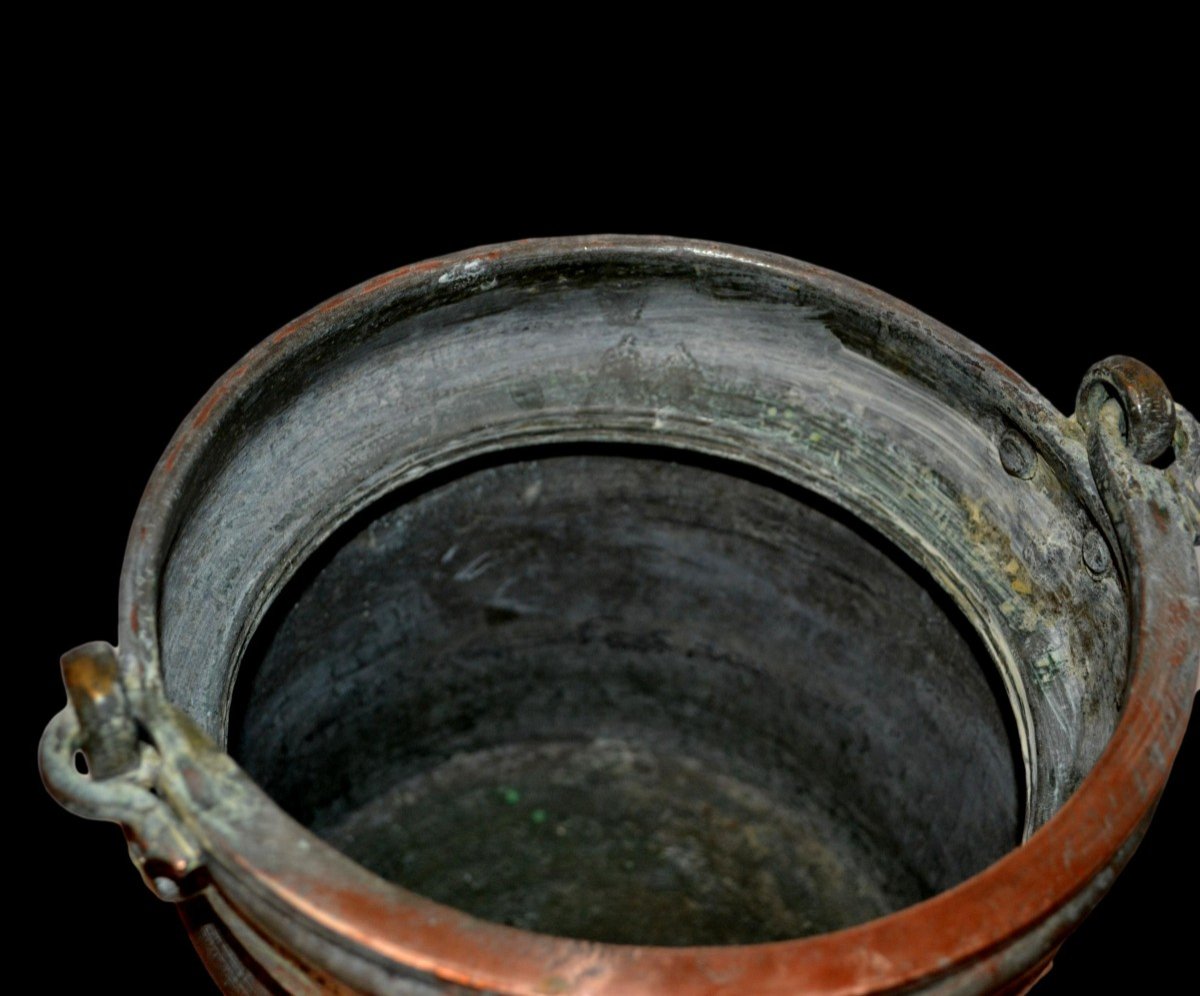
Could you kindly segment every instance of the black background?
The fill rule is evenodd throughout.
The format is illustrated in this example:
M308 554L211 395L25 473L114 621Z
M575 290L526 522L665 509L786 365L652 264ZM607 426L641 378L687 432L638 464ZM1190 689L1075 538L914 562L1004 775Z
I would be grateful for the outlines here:
M207 992L211 988L171 909L153 900L127 862L118 829L70 818L47 799L37 779L33 750L43 724L63 703L56 655L89 639L114 639L118 577L126 534L143 485L173 431L211 383L257 341L322 299L387 269L475 245L543 234L660 233L724 241L787 254L848 274L909 302L987 347L1067 412L1080 377L1090 363L1115 352L1134 354L1160 371L1183 404L1200 409L1195 365L1186 361L1196 322L1188 308L1191 280L1164 234L1177 230L1177 187L1150 157L1113 161L1102 138L1078 149L1046 131L1011 151L1001 142L968 155L952 143L886 141L844 163L836 146L805 150L824 162L816 174L781 152L768 169L739 162L738 135L704 134L703 142L653 154L632 145L602 155L532 154L499 168L480 152L437 168L414 168L427 150L410 136L369 176L355 172L364 147L305 135L283 138L265 165L248 168L232 146L220 152L177 144L168 152L70 172L45 202L38 236L25 243L29 316L20 330L32 357L9 369L20 391L8 487L26 556L19 564L18 633L19 701L19 849L9 853L34 878L24 903L36 932L59 946L38 962L62 989L106 978L128 993ZM1193 728L1147 839L1102 906L1065 946L1040 994L1087 992L1102 982L1109 990L1172 991L1173 973L1191 970L1196 939L1196 900L1195 819L1187 807L1200 790ZM339 160L336 177L322 164Z

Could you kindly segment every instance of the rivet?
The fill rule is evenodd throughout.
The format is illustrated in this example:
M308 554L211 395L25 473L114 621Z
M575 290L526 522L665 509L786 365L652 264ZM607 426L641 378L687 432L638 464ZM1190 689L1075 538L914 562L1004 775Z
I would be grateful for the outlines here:
M1030 479L1034 474L1037 463L1037 455L1029 441L1020 433L1012 429L1006 429L999 440L999 453L1002 465L1009 474L1024 480Z
M1110 566L1110 559L1108 547L1105 541L1098 531L1090 530L1084 535L1082 550L1084 564L1095 578L1101 578L1107 573Z

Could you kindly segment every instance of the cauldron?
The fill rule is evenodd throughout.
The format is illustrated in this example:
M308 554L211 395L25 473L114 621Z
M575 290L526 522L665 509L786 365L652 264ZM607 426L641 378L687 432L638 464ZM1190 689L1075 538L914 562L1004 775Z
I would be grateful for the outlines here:
M416 264L355 288L282 329L227 374L194 409L160 461L136 516L123 573L119 649L89 643L62 658L70 705L49 725L40 754L46 786L71 810L124 825L134 860L158 895L181 904L210 970L227 990L591 992L1020 991L1104 892L1141 837L1185 728L1197 676L1200 430L1152 372L1126 357L1100 362L1083 378L1075 417L1066 419L995 358L905 305L845 278L789 260L720 245L658 239L601 238L518 243Z

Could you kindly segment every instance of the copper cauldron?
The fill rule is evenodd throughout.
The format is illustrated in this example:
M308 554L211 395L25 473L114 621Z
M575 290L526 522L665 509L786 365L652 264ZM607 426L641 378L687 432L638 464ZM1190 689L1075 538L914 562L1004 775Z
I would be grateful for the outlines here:
M212 976L229 992L772 993L1021 992L1038 978L1065 937L1102 896L1143 836L1185 730L1200 669L1200 428L1142 363L1116 356L1088 370L1068 419L989 353L898 301L846 278L793 260L724 245L652 237L540 240L485 248L398 269L326 302L261 343L206 394L170 442L136 512L121 583L119 647L90 643L62 657L69 704L48 725L39 754L46 787L73 813L120 823L149 888L180 907Z

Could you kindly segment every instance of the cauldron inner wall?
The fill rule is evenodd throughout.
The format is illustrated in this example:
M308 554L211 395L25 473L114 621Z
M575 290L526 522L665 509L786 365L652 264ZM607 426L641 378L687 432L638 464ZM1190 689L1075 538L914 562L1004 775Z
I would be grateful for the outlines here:
M405 886L478 915L545 932L607 941L669 944L748 943L836 929L910 904L963 880L1019 842L1023 791L1013 723L983 651L940 593L903 558L847 517L792 485L726 462L636 447L593 447L587 452L542 449L459 467L368 509L336 534L283 591L251 642L236 689L229 736L233 755L288 811L362 863Z

